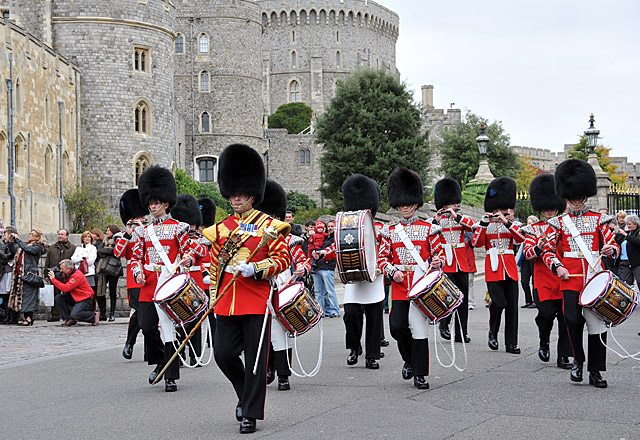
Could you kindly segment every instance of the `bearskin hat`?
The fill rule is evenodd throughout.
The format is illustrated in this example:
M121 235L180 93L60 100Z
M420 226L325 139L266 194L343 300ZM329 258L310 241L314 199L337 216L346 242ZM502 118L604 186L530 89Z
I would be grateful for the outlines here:
M396 168L389 177L387 183L387 190L389 205L394 208L401 206L410 206L416 204L420 207L424 204L424 190L420 176L415 172L406 168Z
M171 217L176 220L192 225L198 226L202 225L202 217L198 201L191 194L181 194L177 196L177 201L171 212Z
M514 179L509 177L500 177L493 180L489 185L485 193L484 208L485 212L491 212L498 209L511 209L515 208L516 202L516 195L517 185Z
M143 207L148 207L150 202L157 200L163 203L169 203L169 210L175 205L177 198L177 188L174 176L170 170L157 165L152 165L144 170L138 181L138 188L140 200Z
M284 220L287 206L287 197L285 192L281 185L271 179L267 179L263 200L259 204L255 205L256 209L265 213L275 218L279 218L280 220Z
M361 174L354 174L345 181L342 186L342 190L344 202L344 211L356 211L365 209L369 209L375 218L380 202L380 192L378 184L372 179Z
M567 159L558 165L555 172L555 187L557 195L566 200L575 200L593 196L597 194L597 178L594 170L588 162L578 159Z
M437 210L441 209L447 205L458 204L462 202L461 188L459 184L455 179L449 178L443 178L437 182L434 188L434 203Z
M560 212L564 212L566 204L565 200L560 198L556 193L555 186L555 179L553 174L549 173L545 173L535 177L530 184L529 191L530 200L532 209L539 212L546 211L552 211L556 210Z
M227 199L235 195L242 194L254 197L254 206L261 202L264 194L266 178L264 165L260 154L255 150L247 145L239 144L233 144L226 147L222 152L219 158L219 165L218 182L221 195Z
M215 219L216 215L216 205L214 200L210 198L206 197L198 200L199 208L201 212L202 218L202 223L204 227L210 227L216 223Z
M141 205L138 189L130 189L124 192L120 199L119 206L119 211L122 222L125 226L130 219L135 218L143 217L148 214L148 209Z

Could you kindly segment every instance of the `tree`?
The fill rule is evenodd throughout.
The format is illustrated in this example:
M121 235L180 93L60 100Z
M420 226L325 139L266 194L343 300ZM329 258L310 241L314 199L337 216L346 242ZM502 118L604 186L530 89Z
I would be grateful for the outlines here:
M308 210L316 208L317 206L316 202L307 195L296 191L289 191L287 194L287 209L291 211L295 214L299 212Z
M521 165L517 154L511 149L509 136L505 133L499 120L489 124L487 120L469 111L465 115L463 122L450 128L442 133L442 140L435 144L433 149L439 149L442 157L442 165L441 169L447 177L451 177L463 184L472 180L478 171L480 156L475 138L481 134L480 127L482 122L486 122L486 134L490 139L487 156L488 163L494 176L509 176L515 178L519 175Z
M295 102L280 106L268 119L269 128L286 128L289 134L297 134L305 130L310 126L313 110L308 106L301 102Z
M72 214L73 218L72 232L77 233L93 229L104 229L108 223L114 223L113 217L106 215L108 207L107 201L96 181L86 180L82 183L75 186L64 195L64 200L68 211Z
M175 176L178 194L184 193L193 195L197 199L205 197L208 197L214 200L216 204L216 220L219 221L225 218L231 210L231 207L229 201L223 198L215 184L208 182L199 182L192 179L184 170L176 169Z
M536 176L541 171L532 163L533 159L529 155L524 155L519 157L521 167L518 175L516 179L517 187L518 191L523 191L528 192L529 187L531 182Z
M598 162L603 171L608 173L612 182L618 184L624 184L628 176L628 173L619 173L617 165L611 163L609 156L611 149L601 145L595 147L594 152L597 156ZM580 141L569 151L568 156L570 158L574 158L587 161L589 153L588 141L586 135L580 135Z
M337 206L342 206L341 187L344 181L354 173L361 173L375 180L380 186L382 196L386 195L386 180L393 169L402 166L415 170L425 179L429 162L429 151L427 135L420 132L421 120L420 112L406 86L395 77L379 70L363 69L349 75L344 81L338 82L336 93L326 111L319 118L317 128L317 141L324 144L324 152L321 161L322 178L323 184L320 191Z

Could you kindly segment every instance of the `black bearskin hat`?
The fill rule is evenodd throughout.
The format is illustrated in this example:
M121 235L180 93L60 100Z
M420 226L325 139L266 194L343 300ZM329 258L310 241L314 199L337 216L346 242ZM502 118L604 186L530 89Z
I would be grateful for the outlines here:
M556 210L561 213L564 212L566 205L566 201L562 199L556 194L555 185L555 179L553 174L549 173L545 173L535 177L530 184L529 191L530 200L532 209L539 212Z
M443 178L437 182L434 188L434 203L437 210L441 209L447 205L458 204L462 202L461 188L459 184L455 179L449 178Z
M171 217L176 220L192 225L198 226L202 225L202 217L198 201L191 194L181 194L177 196L177 201L171 212Z
M566 200L575 200L593 196L597 194L597 178L594 170L588 162L578 159L567 159L558 165L555 172L555 187L557 195Z
M202 218L202 223L204 227L210 227L216 223L215 219L216 215L216 205L214 200L210 198L206 197L198 200L199 208L201 212Z
M378 184L372 179L361 174L354 174L345 181L342 186L342 190L344 202L343 204L345 211L356 211L365 209L369 209L375 218L380 202L380 192Z
M233 144L226 147L222 152L219 158L219 167L218 182L221 195L227 199L235 195L242 194L254 197L253 207L261 202L264 194L266 177L264 165L260 154L255 150L247 145L239 144Z
M169 210L175 205L177 197L177 188L174 176L170 170L156 165L152 165L144 170L138 181L138 188L141 206L148 208L150 202L157 200L163 203L169 203Z
M129 220L133 218L145 217L148 213L148 209L141 205L138 189L133 188L124 192L120 199L119 208L120 218L125 226Z
M485 212L491 212L498 209L511 209L515 208L516 202L516 195L517 185L514 179L509 177L500 177L493 180L489 185L486 191L484 203L484 208Z
M387 183L387 190L389 205L394 208L401 206L409 206L417 204L419 209L424 203L424 191L421 178L417 173L406 168L396 168L389 177Z
M266 179L266 185L262 202L254 206L256 209L265 213L275 218L279 218L280 220L284 220L287 206L287 197L285 192L281 185L270 179Z

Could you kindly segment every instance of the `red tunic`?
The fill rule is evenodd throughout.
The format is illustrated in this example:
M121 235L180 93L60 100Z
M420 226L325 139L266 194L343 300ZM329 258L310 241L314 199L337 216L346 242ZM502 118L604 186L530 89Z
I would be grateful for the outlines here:
M498 281L503 281L508 277L516 281L518 280L518 272L514 252L514 244L524 242L524 237L520 231L519 227L514 223L510 222L506 225L493 219L488 225L481 221L473 236L472 243L475 248L485 246L487 253L485 260L485 279L487 282ZM495 271L492 269L489 251L493 248L497 249L498 268Z
M133 267L132 262L133 249L135 244L132 237L128 239L124 237L120 237L115 241L114 252L114 256L118 258L124 257L126 259L127 263L126 279L127 289L138 288L142 286L136 282L132 271Z
M547 240L555 240L555 231L544 219L532 225L520 229L526 236L523 246L523 253L526 259L534 261L534 287L538 293L540 301L553 300L562 299L562 293L560 289L560 279L552 273L550 269L545 264L542 258L543 250L537 246L539 237L547 236Z
M476 222L468 217L459 214L454 220L449 216L443 215L439 223L433 218L433 223L438 225L442 228L441 239L443 250L446 244L451 245L452 255L453 259L451 264L447 264L446 251L444 255L444 260L445 264L442 270L446 273L467 272L475 272L475 269L470 266L468 261L467 248L464 238L464 231L472 232Z

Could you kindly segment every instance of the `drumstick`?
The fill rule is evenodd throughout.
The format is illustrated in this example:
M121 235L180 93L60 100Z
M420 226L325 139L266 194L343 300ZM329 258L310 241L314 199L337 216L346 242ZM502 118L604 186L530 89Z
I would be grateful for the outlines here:
M584 277L584 275L582 274L569 274L566 276L571 277Z
M227 284L220 294L215 299L178 348L157 376L151 385L155 385L161 378L170 365L184 348L189 340L191 339L197 330L202 324L209 314L214 309L215 305L219 302L229 289L233 285L240 275L239 271L234 274L234 275L229 284ZM247 259L246 263L250 262L255 256L261 248L271 240L277 238L277 232L271 228L265 228L264 233L258 245L251 253Z
M194 252L193 248L192 250L191 248L185 255L174 267L169 273L167 277L167 278L171 276L181 265L183 263L189 259Z
M294 277L295 275L292 274L290 278L288 279L286 283L284 283L285 286L289 284ZM311 258L307 258L303 263L300 263L304 266L310 259Z
M427 271L428 273L432 269L433 265L435 259L439 259L442 254L445 251L441 250L434 258L430 264Z
M270 289L269 298L268 298L262 326L261 331L259 343L256 355L256 359L254 365L253 372L254 377L257 373L258 363L259 361L261 350L263 343L265 331L269 314L269 303L271 299L274 289Z
M596 261L593 266L590 266L590 270L591 272L595 272L599 263L604 255L605 254L600 254L600 255ZM610 244L615 240L615 236L610 237L612 238L604 245L608 245Z

